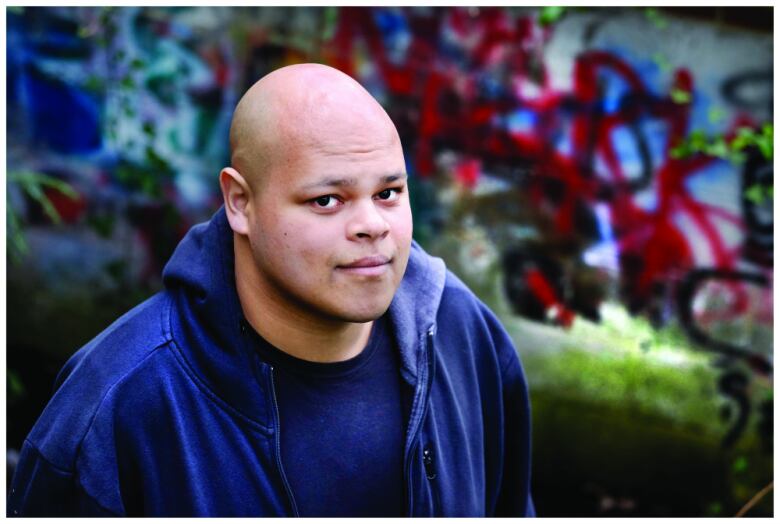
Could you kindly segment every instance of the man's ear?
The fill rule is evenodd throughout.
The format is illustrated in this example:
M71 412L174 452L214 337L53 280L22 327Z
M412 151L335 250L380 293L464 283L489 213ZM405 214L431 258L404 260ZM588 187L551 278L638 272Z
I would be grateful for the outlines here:
M247 235L249 231L249 213L251 205L251 191L247 182L239 172L231 167L224 167L220 173L219 179L225 207L226 214L231 227L236 234Z

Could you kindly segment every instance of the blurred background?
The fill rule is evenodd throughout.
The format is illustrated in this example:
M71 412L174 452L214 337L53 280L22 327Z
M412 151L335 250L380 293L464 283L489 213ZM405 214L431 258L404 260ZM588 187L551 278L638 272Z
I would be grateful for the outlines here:
M55 375L69 356L126 310L161 288L161 269L188 227L206 219L221 205L217 175L228 162L228 130L234 104L252 83L275 68L298 62L325 62L354 76L382 103L396 124L404 144L412 193L416 239L430 252L442 257L502 318L524 362L531 389L534 445L533 493L540 516L733 516L753 498L747 516L771 516L773 467L773 7L728 8L425 8L307 8L7 7L7 462L10 475L22 442L50 396Z

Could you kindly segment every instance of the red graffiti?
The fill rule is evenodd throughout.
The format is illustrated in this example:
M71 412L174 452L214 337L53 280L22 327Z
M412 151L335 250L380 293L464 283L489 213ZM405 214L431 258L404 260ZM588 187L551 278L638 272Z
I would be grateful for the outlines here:
M674 159L669 152L690 132L691 103L675 101L670 94L654 95L631 64L613 53L599 50L587 51L575 58L571 91L553 89L541 50L551 35L551 29L542 29L529 17L512 18L500 8L457 8L421 13L407 9L392 15L404 18L411 41L402 59L391 60L373 10L344 7L333 42L326 53L333 65L356 76L354 51L362 46L367 49L394 106L413 107L393 116L408 133L403 137L412 151L416 173L425 178L437 170L437 153L456 150L464 159L454 170L455 177L469 188L478 183L482 165L477 159L508 165L532 165L527 187L530 202L561 238L578 238L581 226L577 210L602 201L609 206L617 249L624 261L633 257L641 267L624 273L631 302L650 302L656 284L678 280L697 264L693 241L705 244L713 266L733 270L740 256L739 247L729 247L716 224L723 220L742 230L743 223L739 215L697 200L687 185L688 179L718 160L701 154L687 159ZM638 134L637 127L642 121L658 122L666 131L667 137L660 165L647 165L644 180L627 173L613 137L619 130ZM673 73L670 92L695 93L695 82L689 71L681 68ZM610 81L623 84L625 93L616 109L605 110L605 87ZM521 110L534 116L530 129L514 130L506 123L511 114ZM636 204L635 193L640 186L651 188L656 204L651 210ZM441 52L442 41L449 32L458 37L458 53ZM552 303L537 278L528 277L543 304ZM696 240L680 227L681 216L696 227ZM571 145L564 153L556 145L564 137ZM738 294L737 305L746 301Z

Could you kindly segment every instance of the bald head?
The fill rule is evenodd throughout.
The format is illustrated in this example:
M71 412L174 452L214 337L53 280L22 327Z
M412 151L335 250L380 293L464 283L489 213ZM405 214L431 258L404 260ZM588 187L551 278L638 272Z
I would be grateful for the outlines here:
M394 125L380 104L355 80L334 68L319 64L296 64L273 71L256 82L245 94L236 106L230 130L231 165L254 187L271 171L289 165L305 149L325 149L337 145L350 148L356 153L383 144L401 145Z

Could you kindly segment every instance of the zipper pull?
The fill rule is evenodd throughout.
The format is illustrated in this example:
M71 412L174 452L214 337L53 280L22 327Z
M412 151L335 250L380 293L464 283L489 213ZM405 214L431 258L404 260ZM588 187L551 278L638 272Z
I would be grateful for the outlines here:
M434 459L435 457L432 449L428 446L426 446L423 451L423 461L427 479L432 480L436 478L436 474L434 464Z

